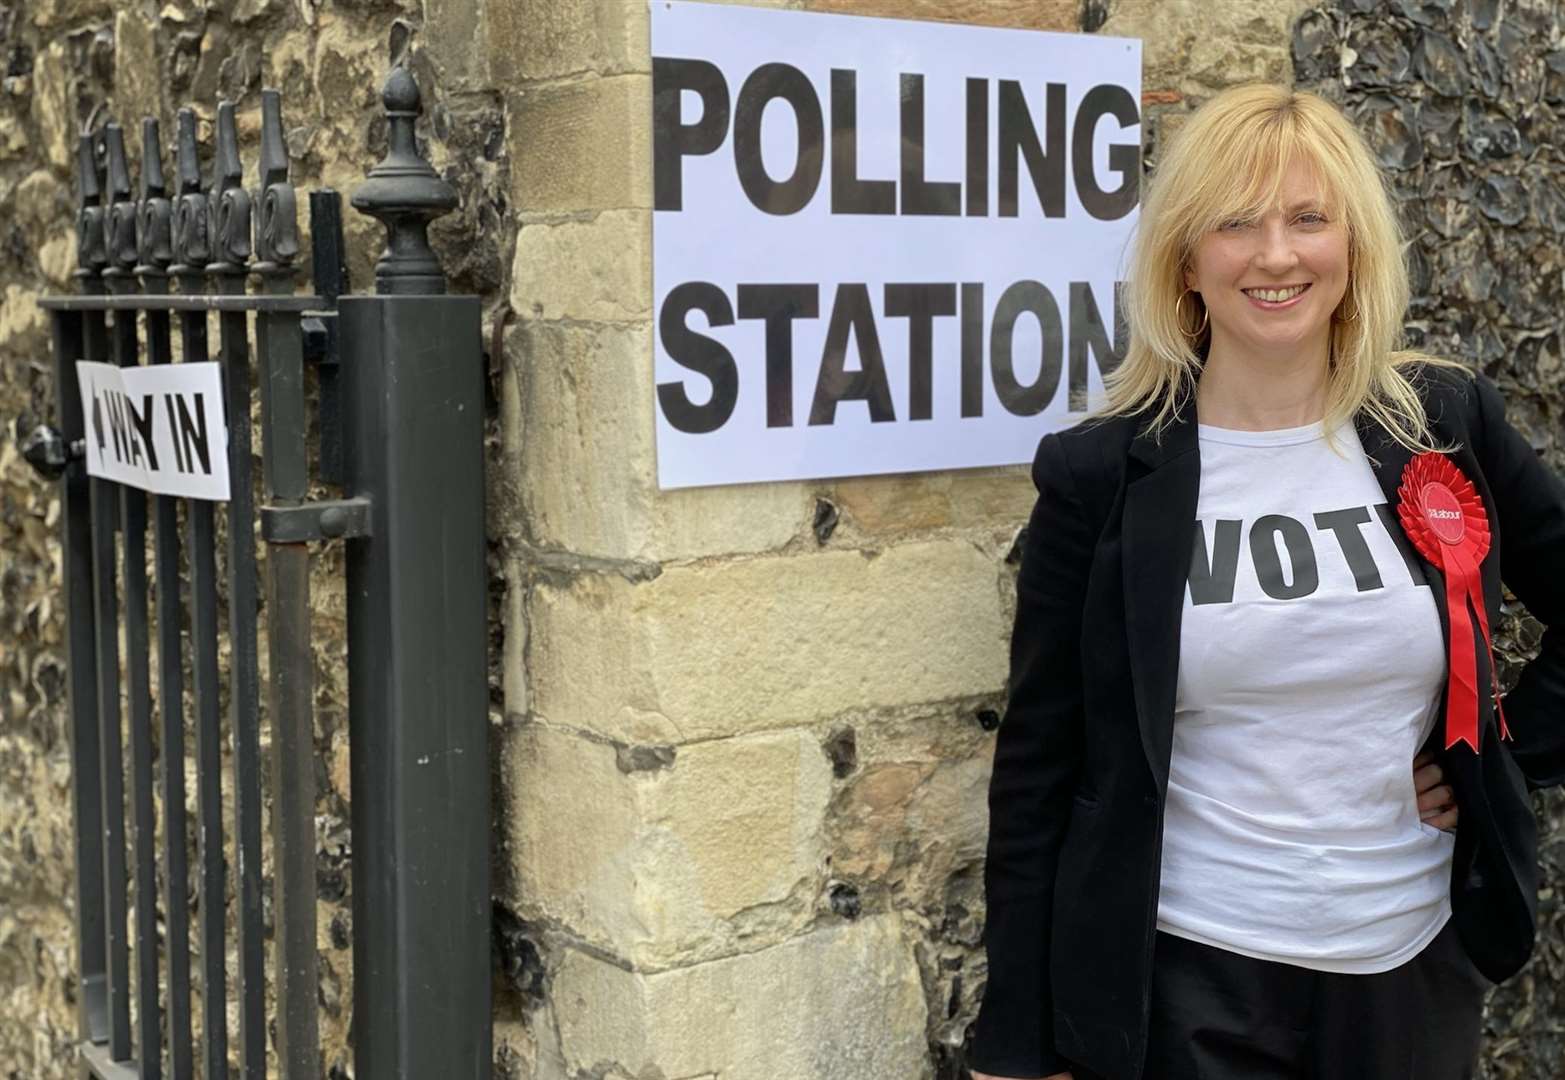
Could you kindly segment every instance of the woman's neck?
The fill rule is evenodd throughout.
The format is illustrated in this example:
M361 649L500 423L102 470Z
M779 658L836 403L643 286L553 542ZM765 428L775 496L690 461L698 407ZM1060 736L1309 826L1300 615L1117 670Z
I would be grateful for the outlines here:
M1197 411L1200 423L1233 429L1259 431L1304 426L1323 419L1327 397L1328 375L1325 355L1284 358L1238 358L1234 352L1214 348L1203 365L1197 388Z

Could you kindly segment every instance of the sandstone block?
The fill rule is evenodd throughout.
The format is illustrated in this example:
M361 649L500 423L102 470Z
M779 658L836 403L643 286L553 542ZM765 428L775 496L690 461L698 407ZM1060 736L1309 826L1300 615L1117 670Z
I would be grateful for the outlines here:
M636 893L634 840L638 813L633 785L615 769L615 748L533 724L516 734L503 754L509 800L505 820L522 909L546 912L589 942L622 942L625 949L644 940L629 909Z
M898 545L878 554L844 550L671 567L652 580L634 584L615 576L589 573L563 583L539 582L532 601L532 691L535 711L553 721L637 743L655 732L674 742L790 726L859 710L895 707L996 692L1004 685L1007 630L1001 607L1000 566L964 540L942 540Z
M607 210L593 216L590 220L524 224L517 237L510 306L523 318L584 320L602 322L639 322L651 315L651 213L645 210Z
M937 473L855 477L838 480L833 484L832 499L852 524L865 534L876 535L937 529L953 525L950 497L952 481L951 473Z
M650 208L652 191L651 76L631 74L606 78L594 77L566 83L524 87L511 100L508 137L511 142L513 205L522 212L633 208Z
M478 91L490 87L489 50L483 46L488 37L486 23L487 9L506 8L509 4L487 4L482 0L425 0L423 25L428 52L440 72L442 86L447 90Z
M1025 525L1038 495L1031 479L1030 466L1021 465L994 470L978 470L952 475L951 500L953 521L959 526L976 525L1010 528Z
M1080 28L1081 4L1076 0L807 0L806 6L812 10L871 16L932 20L975 25L1062 31L1073 31Z
M953 875L982 864L988 829L987 795L993 740L966 716L966 724L946 715L932 717L888 737L869 729L860 731L860 760L859 768L839 785L827 818L832 874L861 888L877 884L907 895L938 896Z
M519 909L563 923L584 939L640 967L664 967L736 951L748 939L786 936L810 918L822 862L822 823L831 788L830 766L813 738L799 731L714 741L679 748L615 747L541 724L529 724L516 737L507 758Z
M512 0L489 6L487 23L494 78L502 85L588 74L650 73L649 5L641 0ZM719 3L740 3L751 7L802 8L805 0L715 0Z
M976 470L847 478L834 482L832 499L861 533L876 536L948 528L1018 526L1026 522L1036 495L1025 467L1008 467L1002 470Z
M567 1070L574 1076L616 1066L620 1075L737 1080L921 1080L929 1075L924 1042L927 1009L911 945L896 915L827 927L757 952L655 974L630 972L574 950L567 954L555 979L555 1010Z
M529 80L549 79L591 72L608 74L635 71L650 73L648 5L627 0L512 0L506 3L489 5L487 31L494 78L502 86Z
M805 529L810 504L805 484L783 483L660 492L656 482L652 330L649 324L583 326L533 321L522 324L515 338L522 387L519 426L508 428L507 438L515 440L525 509L532 536L543 546L591 556L657 561L781 548Z

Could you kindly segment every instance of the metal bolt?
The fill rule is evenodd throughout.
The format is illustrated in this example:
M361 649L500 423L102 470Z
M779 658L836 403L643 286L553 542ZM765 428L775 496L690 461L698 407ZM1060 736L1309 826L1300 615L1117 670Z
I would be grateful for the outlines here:
M319 519L320 529L323 536L330 538L339 538L344 535L348 525L348 519L346 511L340 507L329 507L321 511Z

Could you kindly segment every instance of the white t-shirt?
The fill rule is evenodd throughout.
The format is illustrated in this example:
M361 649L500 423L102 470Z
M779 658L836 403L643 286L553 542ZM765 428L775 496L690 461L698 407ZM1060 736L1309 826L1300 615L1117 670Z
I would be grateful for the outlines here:
M1394 519L1352 424L1343 425L1333 452L1321 422L1288 430L1242 431L1199 425L1201 472L1194 551L1183 608L1172 758L1167 796L1158 916L1159 930L1246 955L1330 972L1367 973L1389 970L1415 956L1449 918L1449 881L1454 836L1421 823L1410 763L1435 725L1446 674L1445 649L1433 592L1393 538Z

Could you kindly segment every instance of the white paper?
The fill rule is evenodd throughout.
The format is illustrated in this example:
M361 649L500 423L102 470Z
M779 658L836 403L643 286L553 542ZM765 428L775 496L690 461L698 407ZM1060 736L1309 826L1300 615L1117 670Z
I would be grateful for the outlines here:
M1112 345L1116 297L1136 216L1133 199L1112 221L1090 215L1082 204L1072 152L1073 123L1092 88L1131 104L1131 125L1104 114L1080 136L1092 147L1089 178L1101 192L1123 187L1127 154L1139 186L1141 43L1133 39L651 0L653 63L709 62L721 72L729 109L720 144L709 152L672 155L681 193L679 208L658 207L653 213L655 409L659 484L662 488L1029 463L1042 434L1071 425L1102 390L1100 365L1115 361L1086 348L1086 332L1072 332L1073 287L1082 313L1089 295ZM806 148L804 177L820 156L820 182L802 209L781 215L756 208L740 180L736 147L744 85L759 68L785 64L805 77L822 117L822 139ZM833 70L852 74L858 179L894 181L897 209L912 188L902 182L904 74L923 76L924 182L959 182L957 216L833 212ZM1047 216L1025 161L1017 165L1015 217L999 214L1001 82L1015 82L1043 150L1049 148L1048 83L1064 86L1063 215ZM812 418L835 301L865 298L886 373L876 421L869 400L846 398ZM792 319L792 378L774 364L769 415L766 320L741 317L739 285L813 286L817 315ZM958 313L931 317L927 411L916 393L909 346L915 319L888 314L888 285L949 285ZM786 181L801 159L796 107L775 98L759 110L760 157L770 181ZM1002 402L994 370L994 315L1001 296L1016 285L1023 308L1056 305L1060 329L1045 358L1044 318L1025 312L1013 321L1008 399L1032 415L1018 415ZM689 350L668 337L681 323L731 354L737 392L723 400L710 377L675 359ZM983 184L968 183L968 79L985 80L986 142ZM967 354L967 411L982 414L964 416L962 302L977 295L963 286L982 286L982 302L971 304L981 346ZM703 310L680 310L697 289L725 301L734 321L714 326ZM696 125L704 111L698 90L677 88L678 125ZM859 335L854 332L838 365L849 381L862 365ZM678 130L654 106L654 148L672 146ZM968 214L968 190L983 190L986 213Z
M77 367L86 431L86 459L89 475L160 494L211 500L228 500L227 438L219 366L216 362L186 363L128 368L78 360Z

